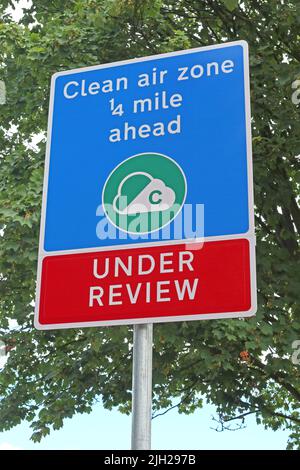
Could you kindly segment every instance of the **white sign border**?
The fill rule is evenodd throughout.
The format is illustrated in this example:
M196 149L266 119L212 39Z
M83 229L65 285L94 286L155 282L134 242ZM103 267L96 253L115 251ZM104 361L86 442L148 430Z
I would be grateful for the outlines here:
M131 325L141 323L155 323L212 319L221 318L241 318L255 315L257 308L256 279L255 250L254 200L253 193L253 176L252 153L251 122L250 95L249 70L248 43L242 40L172 52L98 65L74 69L55 73L51 79L51 85L48 118L47 140L45 164L40 229L38 261L34 326L39 330L93 327L94 326ZM166 58L176 56L235 46L240 45L243 49L244 79L245 111L247 158L248 209L249 217L249 226L248 231L244 233L190 240L190 242L199 242L235 239L248 239L250 244L251 295L251 310L244 312L236 312L165 317L155 317L125 320L70 323L45 325L38 323L41 282L42 263L45 256L82 253L117 250L164 245L189 244L189 240L172 240L123 245L118 245L70 250L46 251L44 247L46 212L49 175L53 112L56 78L70 74L79 73L106 68L116 67L122 65Z

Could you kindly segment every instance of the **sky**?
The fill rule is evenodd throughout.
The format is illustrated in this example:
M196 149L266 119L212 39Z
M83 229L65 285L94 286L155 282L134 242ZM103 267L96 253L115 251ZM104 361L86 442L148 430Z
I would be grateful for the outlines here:
M285 450L289 432L282 430L275 431L265 430L263 425L257 425L254 416L249 416L245 418L244 428L237 431L227 431L219 432L215 430L218 423L213 420L217 415L215 406L205 403L202 409L197 410L194 414L186 415L180 414L174 409L152 420L152 449L185 450ZM24 422L8 431L0 433L0 450L129 450L131 442L131 417L120 413L117 409L107 410L98 402L90 414L76 414L73 418L65 420L63 428L52 432L39 443L33 443L30 439L32 432L30 423ZM0 374L6 358L0 357Z
M216 424L211 418L216 415L214 406L206 404L204 408L188 416L178 414L177 410L172 410L165 415L158 417L152 421L152 449L187 450L285 450L289 432L264 430L264 426L256 425L254 417L247 417L246 422L246 428L238 431L229 431L219 432L215 431ZM9 431L0 433L0 450L22 449L29 450L129 450L131 437L131 417L123 415L116 410L110 411L103 409L102 405L96 404L91 414L76 415L71 419L66 419L63 429L52 432L38 444L33 443L30 439L31 430L28 424L22 424Z
M188 416L178 414L177 410L173 410L153 420L152 425L152 449L182 449L203 450L228 449L232 450L245 449L257 450L262 449L270 450L274 449L285 449L288 437L288 431L277 431L265 430L262 425L257 425L253 416L248 417L245 423L247 428L236 431L229 431L219 432L215 431L216 423L212 420L212 416L216 416L215 406L206 404L204 408ZM30 440L31 430L28 423L23 423L8 431L0 433L0 450L14 450L18 449L31 450L41 450L76 449L80 450L99 449L109 450L120 449L130 449L131 429L131 417L123 415L116 410L107 411L98 403L89 415L76 415L71 419L66 419L64 427L60 430L51 432L41 443L35 444ZM25 0L21 0L14 13L14 17L17 21L22 13L21 7L29 3Z

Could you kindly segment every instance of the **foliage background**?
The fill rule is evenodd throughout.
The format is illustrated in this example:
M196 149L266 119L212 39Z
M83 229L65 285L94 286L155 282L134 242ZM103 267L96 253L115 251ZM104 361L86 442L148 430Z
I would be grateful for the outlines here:
M32 439L36 441L63 425L63 419L77 413L89 412L93 403L100 398L107 409L117 405L122 412L129 413L131 397L131 329L126 327L45 332L33 329L33 311L42 184L45 150L50 77L56 71L240 39L248 41L250 50L252 121L257 238L258 298L259 306L257 316L251 319L155 325L153 414L171 406L174 397L180 400L179 412L190 413L202 405L202 395L218 406L220 429L240 423L249 414L256 414L257 421L272 429L287 428L291 431L288 448L300 448L299 366L291 361L293 341L300 339L299 304L299 232L300 228L299 193L299 107L292 103L292 82L300 76L300 50L299 45L300 5L298 0L53 0L34 0L17 24L6 11L13 1L0 1L0 79L6 83L7 103L0 107L0 336L11 352L0 376L0 430L6 430L25 420L32 422ZM42 136L34 147L32 141L37 134Z

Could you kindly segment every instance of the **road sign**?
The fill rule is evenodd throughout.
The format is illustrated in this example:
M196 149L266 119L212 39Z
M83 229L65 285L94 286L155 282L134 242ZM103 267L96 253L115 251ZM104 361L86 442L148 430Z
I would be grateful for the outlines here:
M40 329L249 316L254 315L256 308L253 197L249 91L248 50L245 41L230 43L61 72L52 76L48 135L39 254L35 326Z

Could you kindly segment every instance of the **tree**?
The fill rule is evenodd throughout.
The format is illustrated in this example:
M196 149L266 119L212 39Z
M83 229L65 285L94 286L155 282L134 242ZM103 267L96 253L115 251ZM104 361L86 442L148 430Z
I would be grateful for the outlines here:
M252 116L257 242L258 292L259 307L256 318L154 325L154 414L171 406L173 397L179 398L179 412L190 413L202 405L203 396L217 406L221 429L237 419L242 420L249 414L255 414L258 423L275 430L283 427L290 430L289 448L300 447L299 380L299 365L292 362L293 342L300 338L299 307L299 249L300 211L297 203L299 199L299 108L291 100L293 82L300 73L299 33L300 7L298 0L287 0L283 3L275 0L79 0L34 0L17 24L5 10L13 2L1 0L0 46L0 78L6 85L7 104L0 106L0 227L1 231L0 336L6 343L13 344L6 364L0 374L0 430L8 429L24 420L32 422L34 442L63 425L63 419L77 413L90 412L93 403L100 398L106 408L118 407L123 412L130 413L132 330L126 327L40 332L32 328L39 224L50 77L56 71L239 39L247 39L250 49ZM33 146L32 139L41 134L40 141Z

